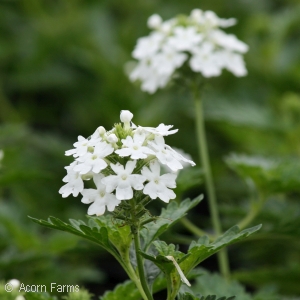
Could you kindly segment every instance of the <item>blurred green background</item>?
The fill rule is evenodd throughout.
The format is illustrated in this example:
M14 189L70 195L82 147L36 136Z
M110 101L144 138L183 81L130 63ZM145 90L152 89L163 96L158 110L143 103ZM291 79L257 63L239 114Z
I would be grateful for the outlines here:
M80 203L80 197L62 199L58 192L65 174L64 167L72 161L63 152L71 148L78 135L89 136L100 125L110 129L119 119L120 110L127 109L133 112L135 125L156 126L160 123L173 124L180 132L166 139L168 144L183 149L198 163L195 139L193 102L188 91L173 85L152 95L144 93L127 79L125 64L131 60L131 53L138 38L149 34L145 21L152 13L159 13L165 20L182 13L189 14L194 7L214 11L222 18L236 17L239 24L227 30L248 44L250 49L245 58L249 75L238 79L225 70L221 77L209 79L204 91L205 113L209 146L224 230L235 224L249 211L250 199L262 194L265 199L261 212L250 225L263 224L263 229L248 240L228 249L233 277L245 285L249 292L264 291L291 296L300 294L300 87L300 4L298 0L264 0L148 1L134 1L116 0L107 1L53 0L0 0L0 149L5 150L0 173L0 281L15 278L29 284L45 284L52 282L86 285L97 296L127 278L115 260L101 249L75 237L41 228L28 220L27 215L42 219L52 215L65 220L72 218L84 218L88 207ZM211 231L207 205L204 201L189 215L196 224ZM186 173L178 190L179 197L193 197L205 191L203 186L188 188L189 174ZM185 249L184 241L194 238L180 224L164 239L182 244ZM203 265L212 271L217 270L214 256Z

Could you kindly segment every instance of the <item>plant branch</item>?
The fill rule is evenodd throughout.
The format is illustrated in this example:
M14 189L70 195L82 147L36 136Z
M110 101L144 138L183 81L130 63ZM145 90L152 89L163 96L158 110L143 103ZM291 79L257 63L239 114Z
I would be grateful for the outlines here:
M204 172L205 182L206 188L208 195L208 199L209 207L211 215L213 227L216 235L218 236L222 234L222 230L219 215L214 185L212 177L206 137L204 124L203 109L201 98L197 89L195 89L194 97L194 101L196 118L196 129L198 141L199 156ZM219 266L221 273L225 278L229 278L230 274L228 256L225 249L218 252L218 256Z
M143 262L143 259L140 253L141 249L140 248L139 227L140 226L133 225L131 227L131 231L133 235L134 239L135 250L137 263L139 278L140 278L140 282L142 286L147 298L145 299L149 300L153 300L153 298L151 294L146 280Z

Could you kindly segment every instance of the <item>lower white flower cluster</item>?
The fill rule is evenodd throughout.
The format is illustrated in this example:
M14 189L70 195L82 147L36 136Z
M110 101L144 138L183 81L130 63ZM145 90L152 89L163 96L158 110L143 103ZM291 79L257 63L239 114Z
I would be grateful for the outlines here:
M69 166L65 167L67 174L63 179L66 184L60 188L59 192L64 198L72 194L75 198L80 192L83 197L81 201L88 204L93 203L89 206L88 215L100 215L104 214L106 210L113 211L122 201L132 199L135 195L136 191L139 191L153 199L158 198L167 203L176 196L172 189L176 187L176 172L183 168L183 163L187 163L194 166L194 162L184 157L165 143L164 137L177 132L179 130L169 130L174 126L161 124L157 128L136 126L131 121L133 116L131 112L125 110L121 112L120 118L123 124L116 124L111 131L107 131L101 126L87 139L81 136L78 137L78 141L74 145L75 148L65 152L67 156L73 155L74 160ZM84 181L93 178L95 189L84 189ZM167 166L171 171L170 173L161 174L161 165Z
M153 93L159 88L164 88L171 78L175 70L180 68L187 60L192 71L201 73L205 77L219 76L224 68L231 72L236 76L243 76L247 74L242 54L248 51L248 46L243 42L237 39L235 35L226 33L219 28L225 28L236 24L235 19L221 19L213 11L202 11L199 9L194 9L189 16L182 15L163 22L160 16L156 14L151 16L148 20L148 27L154 30L146 37L139 38L132 55L139 62L129 76L132 81L140 80L142 90Z

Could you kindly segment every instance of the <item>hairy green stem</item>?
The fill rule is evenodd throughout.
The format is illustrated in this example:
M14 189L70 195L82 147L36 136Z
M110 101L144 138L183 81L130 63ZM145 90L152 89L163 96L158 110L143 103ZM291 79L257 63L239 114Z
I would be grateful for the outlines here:
M131 264L129 262L128 266L126 263L126 268L124 268L126 271L129 277L136 285L141 295L144 300L148 300L148 298L144 291L143 287L142 287L140 279L138 278L133 269Z
M198 144L199 156L202 166L204 172L206 189L208 194L208 199L209 207L211 215L213 227L216 235L218 236L222 234L222 230L219 215L216 197L214 185L212 177L211 169L210 164L207 144L205 130L204 125L203 108L201 99L198 91L196 91L194 95L194 99L196 119L196 129L198 140ZM224 249L217 253L218 257L219 267L222 275L226 278L229 278L230 274L228 258L227 251Z
M147 298L145 299L149 300L153 300L153 298L151 294L146 280L144 267L143 263L143 259L140 253L140 245L139 230L139 226L133 225L131 227L131 231L133 235L134 239L134 241L136 256L138 271L139 276L141 284L145 293Z

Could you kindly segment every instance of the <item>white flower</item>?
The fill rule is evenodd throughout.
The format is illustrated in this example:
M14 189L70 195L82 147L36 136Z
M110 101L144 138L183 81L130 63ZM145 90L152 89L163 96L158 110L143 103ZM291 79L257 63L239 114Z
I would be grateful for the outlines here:
M137 45L134 50L133 53L133 57L137 59L142 59L150 57L158 51L160 47L162 41L164 37L164 34L158 32L154 32L154 33L147 37L143 37L138 39Z
M139 130L143 130L147 132L153 133L155 135L163 136L167 136L173 134L174 134L179 130L177 129L172 130L168 131L174 126L172 125L166 125L162 123L157 127L156 128L150 127L143 127L139 126L138 128Z
M167 47L167 46L162 49L162 52L159 53L152 57L152 66L158 73L162 75L171 76L174 71L178 68L181 67L188 57L187 54L178 52L174 49L171 47Z
M168 203L170 199L176 198L176 194L168 188L175 188L176 184L175 180L177 176L176 174L168 174L160 175L160 166L157 160L150 162L150 169L144 166L141 173L146 178L148 182L143 189L143 193L150 196L151 199L159 198L165 202Z
M114 151L114 149L111 145L106 143L107 142L97 142L99 143L95 146L93 154L89 152L82 156L80 157L76 160L80 163L74 167L75 172L80 172L80 174L86 174L91 171L95 173L99 173L99 172L107 167L107 162L103 159Z
M214 30L209 33L208 39L218 45L221 46L226 49L232 51L236 51L242 53L246 53L249 49L248 45L241 41L237 39L235 35L231 34L227 34L224 32L220 30Z
M78 136L78 142L76 142L75 141L74 146L76 149L72 149L65 152L65 155L68 156L72 155L75 157L81 156L85 155L88 151L89 149L93 149L93 148L100 140L99 138L91 139L85 139L84 137L80 136Z
M100 125L88 140L79 135L74 149L67 151L69 155L73 154L74 160L69 166L65 167L67 174L63 179L64 184L58 192L65 198L72 194L75 198L81 192L83 203L91 204L88 209L88 215L103 215L107 210L113 212L118 205L124 200L136 199L138 205L142 194L147 195L152 199L158 198L167 203L176 196L172 189L176 187L175 181L177 174L173 173L183 168L184 163L194 165L193 161L183 156L166 144L163 137L176 133L179 129L172 129L173 125L166 125L162 123L156 127L146 127L136 126L132 121L133 114L126 109L120 112L120 118L124 125L116 124L111 130L107 131ZM84 182L93 178L96 188L84 188ZM169 167L171 173L160 175L161 165ZM121 204L121 209L125 208Z
M88 214L91 215L95 215L99 216L104 214L106 209L106 206L108 211L114 211L115 207L120 204L121 201L117 199L115 195L106 192L106 187L101 181L104 177L104 175L100 174L95 174L93 177L94 182L97 188L98 189L84 189L81 193L83 196L81 202L88 204L91 203L93 204L89 206L88 210Z
M242 56L239 54L224 50L225 51L220 51L219 56L219 57L221 60L223 65L228 71L232 72L235 76L239 77L247 75L247 70L245 66L245 63Z
M162 19L158 14L155 14L151 15L148 19L147 24L150 29L155 29L160 27L162 23Z
M219 26L222 27L228 27L232 26L236 24L236 20L234 18L226 19L222 19L217 16L213 11L207 11L203 13L204 22L208 28L209 27L214 28Z
M195 163L191 160L179 153L172 148L168 145L165 145L166 149L170 149L168 150L171 151L173 155L176 159L181 161L181 163L185 168L187 165L188 164L192 166L195 166Z
M201 34L197 33L197 29L196 28L191 26L186 28L181 26L175 27L174 34L174 35L170 37L167 41L167 45L179 51L189 51L197 44L201 41L202 41L203 37Z
M163 22L159 29L160 31L166 35L169 35L171 32L173 27L176 25L177 21L175 18L173 19L171 19Z
M154 151L149 148L145 146L143 146L143 144L145 140L145 134L141 134L140 132L135 132L133 139L131 136L127 136L127 138L126 139L122 139L123 147L126 147L115 151L115 153L119 154L121 157L130 156L131 159L142 159L146 158L150 154L155 155Z
M105 128L103 126L99 126L93 134L92 133L91 139L100 141L100 139L101 141L106 132Z
M27 300L23 297L25 296L19 295L14 299L17 300Z
M173 154L176 158L176 156L181 156L177 158L180 159L182 164L183 168L186 168L191 166L195 166L195 164L192 160L192 159L191 155L185 152L181 149L177 148L173 148L169 147L171 148L170 150L171 152L174 151ZM165 173L167 172L171 172L175 173L167 166L165 165L162 165L164 174ZM178 176L179 170L175 172ZM167 148L167 145L166 146Z
M69 196L71 193L75 197L77 197L80 192L84 189L84 186L83 181L79 173L79 172L74 171L74 167L76 166L77 162L73 162L70 166L64 167L67 171L67 175L63 178L63 181L67 183L66 184L60 188L59 193L62 194L62 197L65 198Z
M201 72L204 77L209 77L218 76L221 74L222 68L221 60L217 52L214 52L214 47L212 43L206 42L207 43L203 43L201 47L195 48L193 50L193 55L191 59L190 60L190 66L193 71L197 72Z
M136 190L142 190L144 186L143 187L143 182L147 179L143 176L138 174L132 174L133 171L136 165L136 161L127 161L125 168L120 163L114 164L109 165L116 174L117 175L111 175L102 179L102 183L106 185L106 192L110 193L116 190L116 198L119 200L125 200L133 198L133 192L132 187Z
M178 170L183 168L183 165L179 162L182 161L189 162L193 165L195 165L194 162L188 160L174 150L169 146L165 144L164 138L161 136L156 136L154 142L153 141L149 142L149 144L153 149L155 152L155 154L160 163L166 165L174 172L178 171Z
M161 18L157 15L151 16L148 21L149 27L153 30L149 36L138 39L137 44L132 54L133 57L138 60L136 67L131 71L129 77L131 81L141 80L141 89L150 93L154 93L157 89L165 87L183 65L187 61L192 71L201 73L204 77L220 76L224 68L238 76L245 76L247 72L242 54L248 52L248 45L238 39L235 35L226 33L219 28L232 26L236 23L236 19L221 19L213 11L203 11L199 9L194 9L189 16L182 16L162 22Z

